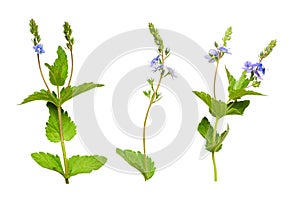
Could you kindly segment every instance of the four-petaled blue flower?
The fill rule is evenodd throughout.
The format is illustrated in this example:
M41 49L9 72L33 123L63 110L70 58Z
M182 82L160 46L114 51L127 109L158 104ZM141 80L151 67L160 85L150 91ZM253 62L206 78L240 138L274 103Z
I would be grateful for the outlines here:
M33 47L33 48L37 54L40 54L45 53L44 48L43 50L43 45L39 44L38 44L34 46Z
M216 60L216 58L219 58L219 54L218 51L214 50L216 49L213 49L209 50L209 51L208 55L205 56L206 60L207 58L209 63L214 63Z
M230 52L229 53L229 49L223 46L218 48L221 52L229 54L233 54Z
M265 75L265 69L262 64L263 63L256 63L252 64L250 61L246 61L244 65L244 68L242 68L248 72L248 73L252 73L252 71L254 75L256 75L260 80L261 78L261 76Z

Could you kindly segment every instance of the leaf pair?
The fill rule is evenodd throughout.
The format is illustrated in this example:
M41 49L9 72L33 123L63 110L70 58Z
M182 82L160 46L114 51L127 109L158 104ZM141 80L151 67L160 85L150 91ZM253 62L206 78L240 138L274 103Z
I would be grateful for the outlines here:
M38 92L35 92L24 99L21 105L26 103L34 101L39 100L50 102L57 106L60 106L67 101L74 97L92 89L97 87L101 87L105 85L101 84L96 84L91 82L89 83L85 83L78 86L66 87L68 88L63 88L60 93L60 99L57 99L56 94L52 93L50 93L47 91L43 89Z
M69 179L69 178L78 174L86 173L90 173L94 170L96 170L100 168L105 164L107 160L105 157L96 155L90 156L81 156L77 155L72 157L68 159L69 168L69 172L68 176L65 176L61 162L59 157L60 156L51 154L49 153L39 152L37 153L32 153L31 155L34 160L42 167L51 170L55 171L61 174L64 178Z
M145 181L148 180L154 175L155 171L156 168L155 168L153 160L148 156L146 156L146 165L145 162L145 157L140 151L136 152L131 150L122 150L118 148L116 149L116 153L120 155L123 159L136 169L141 172L141 173L144 177Z
M247 107L249 106L250 102L249 100L240 101L230 102L226 104L226 103L220 100L217 100L213 98L208 94L204 92L193 91L194 94L198 97L209 107L209 111L211 114L213 116L219 119L225 116L226 115L242 115Z
M206 117L204 117L201 121L198 126L198 131L201 135L206 141L206 150L210 151L211 152L217 152L222 148L222 144L226 137L229 131L229 125L227 125L227 129L221 134L218 134L216 129L213 128L210 123ZM214 136L214 132L216 132L215 137Z
M232 76L227 68L226 67L226 71L229 85L228 88L229 95L229 99L233 100L237 100L247 95L261 95L261 96L265 95L254 91L248 90L246 90L250 83L254 79L248 78L247 79L247 74L246 76L247 71L243 71L243 72L238 80L237 80Z

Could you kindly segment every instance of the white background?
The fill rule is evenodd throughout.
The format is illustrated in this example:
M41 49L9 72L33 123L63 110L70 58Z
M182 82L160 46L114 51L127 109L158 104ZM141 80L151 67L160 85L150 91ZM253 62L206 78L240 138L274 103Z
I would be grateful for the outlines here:
M160 198L164 197L189 198L299 198L299 157L298 94L299 67L297 62L299 47L299 35L298 20L300 16L296 1L260 1L256 0L248 1L219 0L209 1L183 1L179 3L174 1L76 1L12 1L1 1L0 11L1 29L0 33L1 69L1 130L0 149L1 157L0 168L1 198L115 198ZM119 173L106 167L87 175L79 175L71 178L71 185L65 185L62 177L51 171L41 168L31 159L30 154L36 151L44 151L61 154L59 145L48 142L44 135L44 126L48 116L47 110L42 102L31 103L23 106L17 106L27 95L43 87L37 68L35 56L33 52L28 23L30 18L35 18L40 27L40 33L48 55L43 56L43 61L52 63L57 44L64 44L61 28L64 21L69 21L72 26L76 40L76 67L75 76L85 59L98 45L117 34L139 28L146 28L149 21L153 22L157 27L176 31L187 36L201 45L207 52L213 45L213 41L221 39L227 26L233 26L233 35L230 44L233 55L223 60L235 74L239 74L242 64L247 60L255 60L258 53L270 40L276 38L279 44L269 58L265 60L265 65L268 69L260 91L267 94L267 97L256 97L243 117L232 117L228 120L231 126L231 132L224 144L222 151L216 154L219 173L219 182L213 182L212 164L210 158L199 160L199 152L203 142L202 138L198 135L190 148L180 160L166 169L156 173L151 180L144 182L142 176ZM87 154L77 136L67 147L69 154ZM72 113L70 103L65 107ZM197 90L200 86L192 85ZM146 56L145 61L150 60Z

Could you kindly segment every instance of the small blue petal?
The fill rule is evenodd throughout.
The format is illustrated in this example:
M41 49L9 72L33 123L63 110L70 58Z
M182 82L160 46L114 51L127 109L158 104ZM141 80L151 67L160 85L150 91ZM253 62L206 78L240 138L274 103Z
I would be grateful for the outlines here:
M153 66L157 64L160 57L160 55L159 55L156 57L150 62L151 66Z
M218 49L223 52L228 54L232 54L233 53L229 52L229 49L224 47L224 46L220 47Z
M37 54L40 54L45 53L45 52L42 45L40 44L35 45L37 46L33 46L33 48Z
M218 52L214 49L210 49L209 51L209 55L211 55L217 57L219 56Z

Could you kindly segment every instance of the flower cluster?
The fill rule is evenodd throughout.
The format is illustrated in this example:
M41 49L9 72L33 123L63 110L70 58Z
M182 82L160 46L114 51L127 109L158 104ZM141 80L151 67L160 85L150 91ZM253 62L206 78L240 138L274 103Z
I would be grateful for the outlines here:
M243 68L248 73L250 73L254 75L260 79L261 79L262 76L265 75L265 69L263 65L261 64L263 63L256 63L252 64L250 61L246 61Z
M205 149L210 152L211 152L214 170L214 180L217 181L217 168L215 158L215 153L220 151L222 149L223 143L229 132L229 126L227 123L227 129L220 133L218 127L218 123L220 119L228 115L242 115L250 103L250 100L244 100L244 96L252 95L263 96L264 94L248 89L252 87L256 88L260 86L260 81L266 70L262 63L263 59L268 56L276 45L276 40L272 40L266 48L260 53L258 62L252 63L249 60L244 63L243 71L244 70L239 78L235 78L225 66L225 68L228 81L228 99L223 101L217 99L216 84L218 70L221 58L226 54L231 54L227 46L227 42L231 39L232 29L230 26L226 31L224 37L222 38L223 42L220 46L216 41L215 44L215 48L209 50L208 55L204 56L210 64L216 62L213 85L213 97L208 93L196 91L193 91L195 95L201 99L209 108L209 113L214 117L213 124L204 116L197 127L200 134L206 141ZM250 72L250 76L246 74Z
M220 59L225 53L227 54L231 54L233 53L229 52L229 49L224 46L220 46L222 47L217 47L217 49L210 49L208 55L205 56L206 60L207 58L209 63L214 63L216 61L220 60ZM218 46L217 44L216 46Z
M162 64L160 60L161 55L156 56L158 57L153 58L153 59L150 63L151 68L152 66L152 71L154 72L158 71L158 70L162 72L163 71L167 71L166 77L167 75L171 75L172 78L177 78L177 76L174 69L165 65L166 64Z

